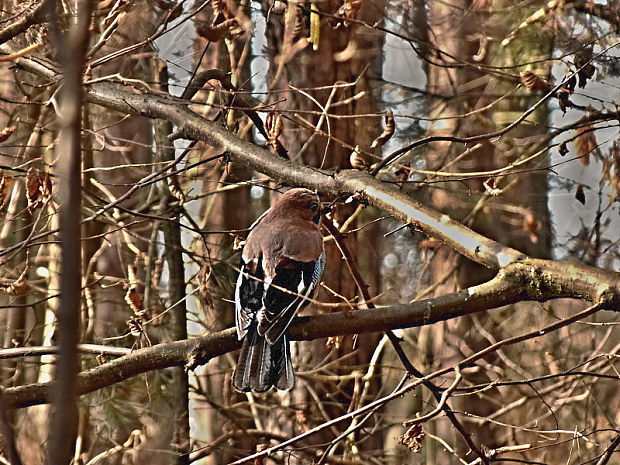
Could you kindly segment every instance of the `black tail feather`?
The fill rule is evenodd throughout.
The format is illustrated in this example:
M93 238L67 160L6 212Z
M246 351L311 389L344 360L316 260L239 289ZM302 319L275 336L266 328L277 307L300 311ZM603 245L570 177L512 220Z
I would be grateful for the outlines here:
M295 384L288 339L285 334L273 344L269 344L266 339L257 332L256 325L251 325L244 339L233 378L233 387L242 392L265 392L273 386L280 390L291 390Z

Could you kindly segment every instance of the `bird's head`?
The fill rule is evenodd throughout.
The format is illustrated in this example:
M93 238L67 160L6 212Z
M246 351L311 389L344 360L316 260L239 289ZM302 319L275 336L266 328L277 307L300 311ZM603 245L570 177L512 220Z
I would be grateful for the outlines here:
M318 195L310 190L303 188L295 188L286 192L273 206L273 210L287 211L301 217L302 219L318 223L320 218L320 201Z

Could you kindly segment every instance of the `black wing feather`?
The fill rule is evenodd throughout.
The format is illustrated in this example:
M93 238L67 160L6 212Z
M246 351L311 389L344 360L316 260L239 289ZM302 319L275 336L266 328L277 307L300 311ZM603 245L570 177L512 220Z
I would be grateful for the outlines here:
M307 305L318 284L324 268L324 255L315 262L302 262L289 259L283 260L280 266L276 268L276 275L270 283L265 279L261 256L256 263L242 263L235 293L236 309L236 321L238 336L243 342L233 380L233 386L240 391L265 392L273 386L281 390L291 390L295 383L288 338L285 332L298 310ZM286 293L283 289L291 291Z
M298 310L308 305L322 274L324 263L324 254L315 262L305 262L292 261L295 268L285 269L276 273L276 277L271 283L289 290L293 293L285 292L271 285L265 297L265 319L260 321L258 328L259 334L264 334L268 342L272 344L282 335L291 322ZM280 281L284 285L276 282L280 274L284 277Z

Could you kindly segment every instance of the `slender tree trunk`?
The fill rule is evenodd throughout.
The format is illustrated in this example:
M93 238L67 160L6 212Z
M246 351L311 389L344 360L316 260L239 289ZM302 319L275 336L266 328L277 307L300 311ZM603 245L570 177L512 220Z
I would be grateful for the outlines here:
M480 233L534 256L545 258L550 255L550 232L547 203L547 184L545 170L520 177L494 178L474 178L463 183L445 182L440 189L427 190L427 202L436 209L464 222ZM429 135L452 135L466 137L497 130L507 125L535 101L510 98L497 104L495 100L513 88L519 82L513 78L478 69L474 66L429 66L428 71L428 90L443 97L431 99L428 116L440 118L431 128ZM500 49L487 40L486 31L496 37L505 37L516 23L505 22L500 25L488 12L508 5L502 2L482 2L463 0L449 3L431 2L429 20L434 46L456 58L467 62L501 66L513 64L509 59L513 51ZM533 116L540 125L522 125L500 141L484 140L475 148L449 142L434 142L426 152L427 168L431 170L484 171L504 166L524 154L523 148L513 141L545 133L546 110L542 109ZM427 360L445 361L446 357L457 356L481 349L490 343L476 328L482 328L494 337L499 338L502 331L496 318L485 317L462 318L458 322L421 329L418 341L419 348ZM486 281L492 276L487 269L457 255L445 246L433 251L428 283L445 282L434 291L440 294ZM469 429L474 432L473 442L489 447L495 447L504 443L490 423ZM484 396L467 398L457 403L460 408L485 417L496 409ZM543 41L536 46L528 44L529 57L547 56L551 47ZM472 383L489 382L485 374L472 374L465 377ZM428 59L450 65L453 60L430 52ZM529 217L534 217L538 226L535 234L527 231L525 225ZM496 200L487 193L492 187L503 189ZM485 361L493 365L497 358L491 357ZM455 161L468 147L470 152ZM520 55L518 61L527 62L527 57ZM481 110L492 103L491 109ZM467 446L462 441L463 453Z
M238 258L233 249L233 235L218 233L222 231L234 231L246 229L255 219L249 186L240 186L220 193L205 196L200 207L198 223L207 233L202 244L197 245L197 250L203 257L203 268L200 275L202 290L202 313L206 330L215 332L234 325L234 307L231 303L237 274ZM252 91L250 64L252 39L249 1L222 1L206 6L196 18L196 26L199 31L206 25L211 25L220 10L236 17L239 27L235 34L227 33L211 42L203 36L197 34L194 40L194 48L197 57L203 57L196 71L216 68L230 73L230 80L235 87L243 92ZM225 409L244 398L235 394L231 386L231 358L219 358L197 372L202 395L196 397L195 414L198 438L209 444L238 425L248 428L255 428L253 421L234 417L235 424L231 425L230 413ZM251 171L241 165L216 160L204 166L202 192L207 193L249 180L252 176ZM207 106L197 107L198 112L202 110L206 118L216 119L242 138L252 139L252 126L241 111L230 108L223 110ZM227 108L234 100L217 81L212 81L193 98L199 102L214 102ZM213 451L206 460L211 464L226 463L233 460L234 455L227 449ZM207 146L203 146L200 156L205 158L218 154ZM232 439L236 443L248 441L246 435L238 435ZM212 84L215 90L207 91ZM219 231L213 235L208 231Z

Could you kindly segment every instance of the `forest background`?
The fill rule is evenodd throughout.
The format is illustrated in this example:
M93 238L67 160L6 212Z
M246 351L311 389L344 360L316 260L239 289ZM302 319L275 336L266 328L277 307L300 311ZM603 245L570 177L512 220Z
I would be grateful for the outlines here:
M223 463L416 464L613 464L620 455L619 337L620 281L620 113L620 3L612 0L371 0L275 1L5 0L0 10L0 341L0 424L3 464L219 464ZM327 266L316 300L291 327L297 384L290 393L239 394L230 387L237 349L231 300L239 262L238 252L249 226L287 186L305 186L321 193Z

